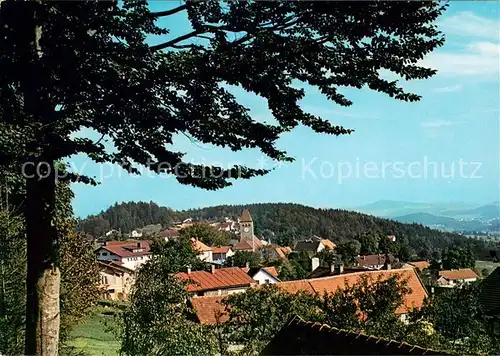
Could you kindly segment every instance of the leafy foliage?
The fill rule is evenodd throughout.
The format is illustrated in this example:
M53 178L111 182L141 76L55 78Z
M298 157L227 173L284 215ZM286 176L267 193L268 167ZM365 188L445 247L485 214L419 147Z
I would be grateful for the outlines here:
M121 315L121 326L120 331L122 343L121 352L126 355L137 355L141 354L156 355L186 355L213 354L216 347L216 340L210 329L192 321L193 314L187 303L188 297L185 284L171 274L183 270L186 265L192 263L196 256L188 242L173 242L168 242L157 248L155 256L140 268L131 291L130 304Z
M233 255L227 258L225 265L229 267L245 267L248 263L249 267L258 267L260 264L260 256L258 253L249 251L236 251Z
M68 235L61 240L61 290L60 294L61 304L61 339L64 340L68 338L70 330L80 321L87 316L89 311L96 301L101 296L100 283L100 275L97 261L92 246L82 235L74 234Z
M442 344L447 348L461 354L495 354L500 346L500 337L493 334L485 315L482 313L478 298L480 290L480 283L473 283L459 288L449 289L433 295L426 303L422 309L414 315L414 319L424 320L432 324L437 332L442 336Z
M266 285L250 289L242 293L234 294L228 297L223 301L229 311L229 321L225 326L230 341L243 344L242 354L255 354L259 352L292 315L298 315L307 320L323 322L335 327L356 331L363 330L369 330L373 335L387 336L391 330L399 325L395 312L396 308L402 304L404 296L407 292L406 282L396 277L385 280L369 280L365 278L361 279L359 283L351 286L347 285L343 290L321 296L300 292L296 294L291 294L280 289L275 285Z
M467 268L471 268L475 267L475 257L470 248L465 248L455 247L451 247L446 249L442 253L442 268L446 270L454 269Z
M9 211L0 209L0 352L3 354L23 354L24 330L24 320L25 290L24 286L26 253L25 248L25 242L22 235L23 227L23 222L21 218L15 214Z
M182 229L180 232L180 237L189 239L194 238L199 240L209 246L215 246L228 245L229 241L231 237L230 235L218 230L214 227L207 224L197 223Z
M315 314L317 307L317 298L311 295L300 293L295 295L282 291L275 285L270 284L257 288L252 288L243 293L234 294L228 297L224 302L229 308L229 321L225 326L226 333L230 335L229 341L245 345L242 354L253 354L259 352L292 315L302 315L306 317L310 320L315 319Z
M197 253L193 250L190 239L177 239L167 241L163 240L156 240L151 247L151 259L154 270L156 272L162 269L164 275L180 272L185 272L188 266L193 270L203 270L208 268L207 264L202 261L197 257Z
M361 244L358 240L350 239L342 242L337 245L336 250L339 255L341 255L343 263L348 266L355 264L355 257L359 255L361 251Z

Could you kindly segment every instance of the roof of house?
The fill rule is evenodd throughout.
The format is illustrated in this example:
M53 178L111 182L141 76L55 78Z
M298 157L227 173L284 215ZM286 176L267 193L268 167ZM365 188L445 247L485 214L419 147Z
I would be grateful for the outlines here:
M224 254L230 251L233 248L230 246L219 246L215 247L212 247L212 250L214 254Z
M270 275L275 278L278 278L278 273L275 267L273 266L269 266L271 267L256 267L248 268L246 267L241 269L243 270L250 276L253 278L259 271L263 270Z
M412 262L409 262L410 265L422 271L425 269L429 268L430 264L429 261L416 261Z
M299 241L295 246L294 250L299 251L312 252L316 252L320 243L319 241L311 241L313 242L307 241Z
M182 279L193 281L187 287L188 292L196 292L229 288L250 286L256 282L242 269L238 267L229 267L225 268L216 269L212 272L204 271L193 271L189 273L184 272L178 273L175 276Z
M119 273L123 273L134 274L134 270L132 270L124 266L119 262L110 260L105 261L101 260L97 260L98 264L100 270L107 268Z
M292 249L290 247L286 246L284 247L279 247L280 250L286 255L287 255L292 252Z
M252 222L253 220L250 213L248 209L245 209L242 213L241 217L240 218L240 222Z
M325 248L330 249L334 249L336 248L336 244L331 241L327 239L322 239L321 242L325 247Z
M228 315L224 305L221 302L225 296L203 296L201 297L195 297L191 298L191 303L196 314L199 322L202 324L215 325L219 323L225 323L228 319Z
M191 240L192 246L194 250L200 252L205 252L212 251L214 250L210 247L206 245L197 239L192 238Z
M448 355L445 353L439 352L402 342L377 337L355 332L334 328L324 324L309 322L303 320L296 316L290 319L267 345L264 349L261 355Z
M336 266L334 271L332 272L330 268L331 267L319 267L317 268L308 275L307 274L306 279L319 278L337 275L339 274L339 270L337 266ZM344 267L343 272L345 274L366 271L363 267L356 267L348 268Z
M374 280L380 279L385 280L392 276L399 275L403 279L407 279L408 283L407 286L411 291L406 295L403 303L396 311L397 314L404 314L414 307L418 308L422 307L424 300L427 296L427 293L416 273L414 269L395 269L391 270L383 270L365 271L354 273L342 274L328 277L284 282L279 282L275 285L290 293L295 293L301 290L322 295L326 292L333 293L337 290L345 287L346 283L351 286L358 283L363 275Z
M488 275L481 283L481 288L479 296L479 301L482 308L486 315L491 316L500 316L500 267L498 267Z
M386 256L382 254L378 255L364 255L356 257L356 260L359 266L373 266L384 265L386 261Z
M168 229L167 229L158 233L158 236L163 237L172 237L177 236L179 235L179 231L178 229L170 228Z
M127 257L142 256L150 254L150 241L143 240L141 241L110 241L98 248L97 250L104 249L111 253L116 255L122 258ZM137 245L140 244L140 246Z
M236 245L232 246L234 251L241 250L253 250L255 245L255 248L259 248L263 246L262 242L257 238L253 236L253 242L252 244L252 240L247 240L247 239L239 241Z
M471 279L480 277L471 269L469 268L463 268L465 269L447 270L443 270L439 272L439 276L444 278L448 280L454 280Z

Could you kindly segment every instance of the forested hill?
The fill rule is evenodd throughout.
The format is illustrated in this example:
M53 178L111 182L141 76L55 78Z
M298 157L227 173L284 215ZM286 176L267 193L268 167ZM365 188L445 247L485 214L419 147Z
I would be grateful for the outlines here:
M416 250L425 249L430 251L447 247L456 244L461 245L467 242L467 238L459 234L447 233L431 229L418 224L406 224L365 214L350 211L335 209L318 209L298 204L286 203L265 203L261 204L241 205L224 205L178 212L184 217L190 217L198 219L205 219L229 217L237 218L246 207L250 210L254 223L257 236L271 232L279 239L300 239L308 237L314 234L331 240L335 242L348 238L354 238L366 232L372 232L380 234L396 235L400 240L404 239L409 246Z
M467 241L466 237L457 234L441 232L416 224L406 224L355 212L333 209L317 209L298 204L278 203L271 203L244 205L225 205L185 211L177 211L151 203L131 203L116 204L105 211L99 214L80 221L79 226L81 230L93 235L100 235L111 229L121 230L124 234L135 228L139 228L151 224L160 224L167 226L175 220L191 217L197 219L222 219L226 217L236 219L245 207L249 209L254 220L256 233L259 237L263 234L267 236L274 234L277 241L286 242L294 239L298 240L309 237L313 234L336 241L348 238L354 238L363 233L368 232L383 234L393 234L417 251L423 249L430 251L458 244L462 245Z
M163 226L170 226L178 217L176 212L169 208L159 206L155 203L151 202L128 202L126 203L116 204L96 215L91 215L84 219L78 221L77 229L97 237L103 235L112 229L120 231L124 233L128 233L136 228L140 228L152 224L160 224Z

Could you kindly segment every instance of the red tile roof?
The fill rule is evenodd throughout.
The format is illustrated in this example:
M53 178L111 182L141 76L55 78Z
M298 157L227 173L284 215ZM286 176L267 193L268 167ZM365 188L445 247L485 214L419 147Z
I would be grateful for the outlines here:
M287 247L280 247L281 251L286 255L287 255L292 252L292 249L290 247L286 246Z
M194 297L191 299L191 303L195 311L199 321L202 324L216 325L218 323L225 323L228 319L228 315L225 309L225 305L221 303L222 299L226 296L204 296L202 297Z
M315 279L280 282L276 283L276 286L288 293L297 293L301 291L308 293L321 295L325 292L335 292L337 289L345 287L345 283L352 285L358 283L361 276L366 275L376 281L379 277L383 280L395 275L400 275L401 279L408 279L408 286L411 291L405 297L404 303L396 311L397 314L404 314L413 308L421 308L427 293L420 281L414 269L400 269L398 270L368 271ZM192 301L201 324L215 324L215 314L222 310L222 306L218 302L225 296L219 296L215 297L193 297ZM220 320L227 320L227 315L226 317Z
M175 274L176 277L186 280L191 280L194 281L187 286L188 292L197 292L222 289L241 287L249 287L255 283L253 279L239 267L229 267L227 268L215 269L214 273L205 271L194 271L189 274L184 272Z
M429 268L430 264L428 261L413 261L415 262L410 262L409 264L414 267L422 271L425 269Z
M278 273L275 267L273 266L269 267L264 267L263 269L271 275L276 278L278 278Z
M322 239L320 242L324 245L326 249L334 249L336 248L336 244L331 241L326 239Z
M470 268L464 268L466 269L448 270L443 270L439 272L440 276L445 278L448 280L454 280L471 279L480 277Z
M220 223L215 226L219 229L223 229L230 228L232 224L232 222L222 222L224 223Z
M326 292L333 293L338 289L343 288L346 283L351 286L359 282L361 276L365 275L375 281L379 278L383 280L395 275L400 275L402 279L408 279L408 286L411 290L409 294L405 296L404 304L399 307L396 313L401 314L407 313L410 308L421 308L427 293L415 272L413 269L396 269L394 270L388 270L366 271L354 273L344 274L328 277L314 279L282 282L278 282L276 285L288 292L295 293L300 290L321 295Z
M310 283L309 280L296 280L294 281L290 281L280 282L276 284L278 287L289 293L297 293L300 291L304 291L313 294L316 292Z
M111 253L116 255L122 258L127 257L150 255L150 246L149 241L142 240L144 241L113 241L105 242L107 243L96 250L104 249ZM140 247L136 244L140 243Z
M362 255L364 256L360 256L356 257L356 262L357 260L358 265L366 267L371 266L373 266L384 265L386 259L385 255Z
M253 238L254 242L252 244L252 240L242 240L237 243L233 248L234 251L243 250L248 250L253 251L253 247L255 247L255 249L262 247L263 245L261 241L257 238L255 237Z
M228 252L231 250L231 246L219 246L215 247L212 247L212 250L214 254L224 254Z
M158 233L158 236L163 237L174 237L179 235L179 233L178 229L168 228L170 229L167 229Z

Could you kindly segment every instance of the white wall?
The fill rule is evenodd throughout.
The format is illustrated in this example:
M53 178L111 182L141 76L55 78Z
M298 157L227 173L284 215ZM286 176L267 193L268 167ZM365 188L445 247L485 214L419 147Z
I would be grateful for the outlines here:
M266 272L262 270L261 270L258 272L252 278L259 284L268 284L266 283L273 284L279 281L271 275ZM266 282L266 280L269 280L269 282Z
M125 257L121 259L123 266L132 270L134 270L138 269L141 265L145 263L150 259L150 255L142 255L144 256L139 256Z
M199 256L197 256L201 261L212 262L213 260L213 258L212 251L204 251L201 253L197 255Z

